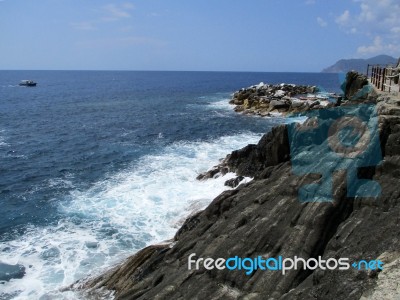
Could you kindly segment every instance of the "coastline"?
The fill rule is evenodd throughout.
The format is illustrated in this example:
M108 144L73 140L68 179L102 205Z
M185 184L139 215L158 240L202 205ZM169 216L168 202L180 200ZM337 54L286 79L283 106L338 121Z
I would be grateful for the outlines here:
M330 272L294 270L283 276L277 273L256 272L249 277L242 272L224 272L200 270L187 270L187 257L192 253L205 257L227 257L231 255L252 256L260 255L273 256L282 253L288 256L298 255L305 258L318 257L346 256L354 259L379 257L390 266L395 266L399 260L396 238L399 232L395 221L400 210L397 204L398 196L394 188L397 177L394 171L399 164L398 148L394 140L398 136L399 108L400 99L371 93L365 99L361 99L361 103L376 103L379 118L380 138L384 159L382 164L373 170L368 170L366 175L381 183L383 193L379 200L347 199L342 183L335 191L333 203L300 203L297 198L296 187L305 180L291 173L289 141L287 135L287 125L278 126L263 137L257 145L250 145L229 155L223 163L239 175L255 177L253 181L221 194L204 210L188 218L176 234L172 243L147 247L130 258L123 264L89 282L80 282L71 287L89 291L89 297L95 297L97 288L105 288L116 291L116 299L130 299L196 297L215 299L223 297L250 299L262 299L264 294L276 299L304 299L313 295L329 295L338 299L355 299L375 293L374 287L381 275L376 272L351 270L344 272ZM357 92L360 88L356 79L350 86ZM348 94L348 104L360 103L360 99L353 102ZM389 267L385 274L394 269ZM341 176L338 182L345 182Z

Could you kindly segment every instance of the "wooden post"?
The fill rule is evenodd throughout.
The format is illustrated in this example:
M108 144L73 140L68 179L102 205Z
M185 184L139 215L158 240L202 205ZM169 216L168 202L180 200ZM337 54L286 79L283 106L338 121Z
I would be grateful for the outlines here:
M376 85L375 84L375 68L376 67L372 66L371 76L371 80L372 84Z
M382 80L381 91L384 91L385 89L385 84L386 76L385 78L386 74L386 68L383 68L382 73Z
M377 66L376 68L376 88L379 90L381 87L381 71Z

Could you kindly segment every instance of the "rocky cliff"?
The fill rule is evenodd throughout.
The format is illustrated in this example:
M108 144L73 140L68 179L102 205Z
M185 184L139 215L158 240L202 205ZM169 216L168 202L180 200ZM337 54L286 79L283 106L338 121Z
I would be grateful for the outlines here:
M347 179L344 171L334 175L333 184L332 202L301 202L298 198L299 187L316 179L315 174L297 175L293 170L287 124L277 127L263 137L257 145L250 145L227 156L224 161L210 172L199 177L209 180L219 172L236 171L238 175L255 177L253 181L221 194L204 210L188 218L179 230L171 243L147 247L128 259L122 264L99 277L84 283L77 283L73 288L81 288L86 297L95 298L107 291L112 291L117 299L358 299L392 299L400 296L397 286L400 261L400 190L398 186L400 175L400 100L384 95L369 96L358 101L375 102L377 111L378 139L382 152L383 159L377 167L362 168L358 170L358 177L372 179L380 184L382 192L379 198L348 197L346 192L353 183ZM280 255L287 257L317 258L321 255L322 259L346 257L352 260L380 258L385 264L384 270L360 270L353 268L346 270L305 270L301 268L289 271L283 276L281 272L257 270L248 275L243 271L188 269L188 258L193 252L197 257L226 258L234 256L247 257L276 257ZM346 92L355 94L360 88L350 84L346 87ZM314 157L315 161L325 163L326 157ZM327 122L322 110L317 112L322 120ZM303 126L311 125L307 121Z

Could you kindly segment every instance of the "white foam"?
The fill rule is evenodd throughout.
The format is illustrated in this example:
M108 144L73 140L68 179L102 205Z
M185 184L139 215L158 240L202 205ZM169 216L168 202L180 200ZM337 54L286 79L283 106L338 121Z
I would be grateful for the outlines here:
M224 99L210 103L208 106L208 107L212 109L223 110L228 111L226 110L233 111L233 107L229 102L229 100L231 99L225 98Z
M6 140L4 136L5 130L0 130L0 147L6 147L10 145L6 142Z
M211 142L176 143L166 148L161 154L144 156L138 163L124 171L96 184L88 190L72 192L60 208L66 217L53 227L32 227L21 237L13 241L0 243L0 249L3 261L12 264L23 264L26 268L26 274L24 278L10 281L1 286L3 293L22 292L14 299L37 299L44 295L53 299L71 299L80 298L69 292L61 292L59 289L89 275L95 275L133 253L146 245L172 238L179 225L194 210L202 209L215 197L227 188L222 184L228 179L233 178L234 174L202 182L195 179L198 174L205 171L215 164L229 152L259 140L260 135L246 133L233 136L223 137ZM53 181L48 184L69 184Z

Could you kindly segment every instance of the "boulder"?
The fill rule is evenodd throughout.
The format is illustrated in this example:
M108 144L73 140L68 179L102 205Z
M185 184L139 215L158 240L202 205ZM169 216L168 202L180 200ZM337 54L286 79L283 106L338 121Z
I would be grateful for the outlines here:
M249 99L245 99L243 103L243 108L245 109L249 109L251 107L251 103L252 103Z
M369 85L368 80L366 76L353 71L347 73L345 82L342 85L342 89L344 93L345 98L352 100L353 98L363 87ZM368 93L364 93L363 95L359 95L357 99L367 99L368 95Z
M304 105L304 101L300 100L301 99L291 98L290 100L290 104L291 108L299 108L303 106Z
M282 100L272 100L269 105L269 106L271 110L278 109L285 109L290 107L290 103L289 105L286 101Z
M242 112L246 109L242 106L244 105L239 105L235 107L234 110L236 112Z
M243 176L238 176L236 177L228 180L223 184L226 186L232 187L233 188L237 187L244 178Z
M19 264L13 265L8 264L4 263L0 263L0 281L8 281L12 279L20 279L24 277L25 273L25 268L24 266Z

